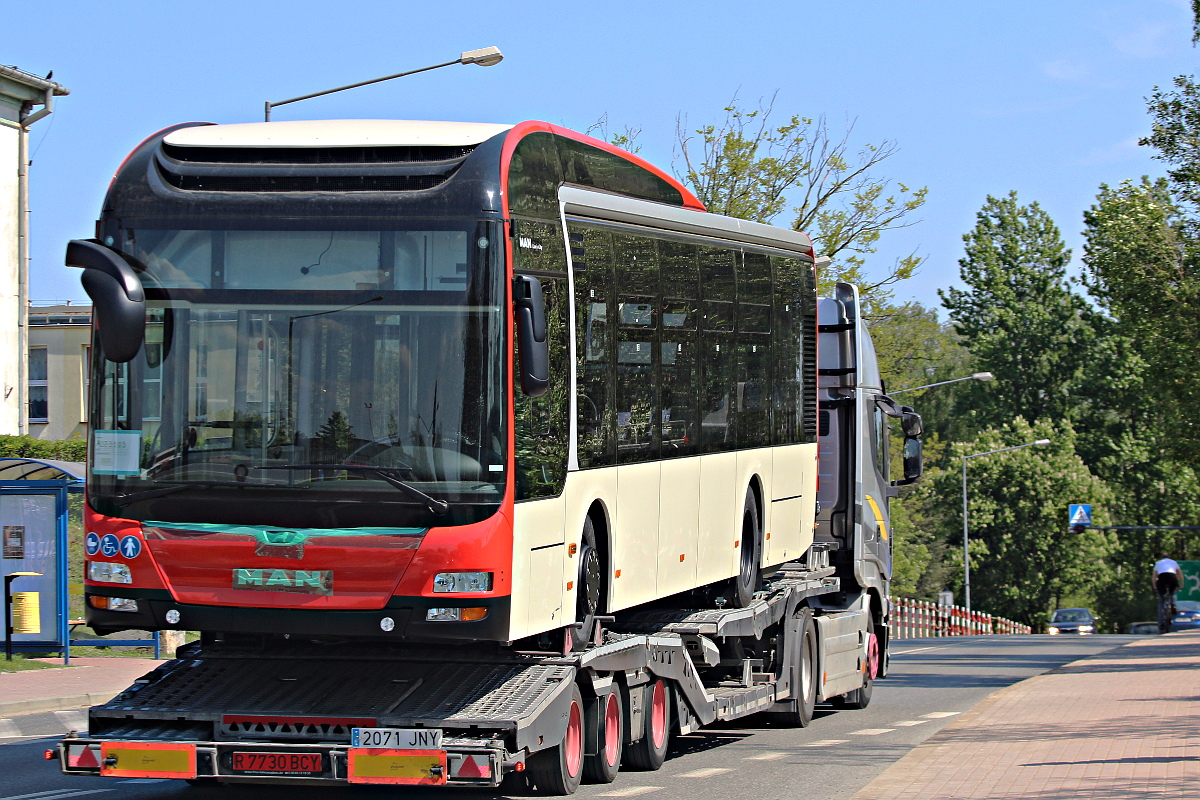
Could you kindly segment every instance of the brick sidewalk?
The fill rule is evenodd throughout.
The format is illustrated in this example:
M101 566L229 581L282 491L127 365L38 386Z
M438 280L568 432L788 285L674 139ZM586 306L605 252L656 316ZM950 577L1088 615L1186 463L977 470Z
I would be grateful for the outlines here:
M852 800L949 800L1022 798L1026 800L1164 798L1200 797L1200 631L1150 638L1076 662L996 692L903 758L855 795Z
M135 680L162 662L154 659L126 657L72 658L72 666L68 667L0 673L0 718L87 706L105 702L130 685Z

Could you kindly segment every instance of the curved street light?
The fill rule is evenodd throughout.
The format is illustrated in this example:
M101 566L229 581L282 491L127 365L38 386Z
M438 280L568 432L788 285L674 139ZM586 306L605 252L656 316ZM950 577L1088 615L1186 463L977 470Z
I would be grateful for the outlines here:
M963 508L964 596L964 606L967 611L971 612L969 552L968 517L967 468L968 459L1034 446L1045 446L1051 444L1050 439L1040 439L1035 442L962 456L962 486Z
M990 381L994 379L994 375L989 372L981 372L968 376L954 379L915 387L910 387L892 392L888 392L888 396L893 396L898 393L915 391L934 387L968 380Z
M265 102L265 121L269 122L272 108L312 98L414 74L456 64L475 64L481 66L490 66L500 63L504 57L498 47L493 46L464 52L455 60L421 68L398 73L292 98L283 101Z

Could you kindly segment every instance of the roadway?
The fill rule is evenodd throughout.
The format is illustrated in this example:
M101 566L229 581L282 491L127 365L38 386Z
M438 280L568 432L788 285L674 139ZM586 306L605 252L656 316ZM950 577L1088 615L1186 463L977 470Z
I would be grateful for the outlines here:
M893 645L891 676L876 683L870 707L856 711L835 711L819 705L813 723L806 729L780 729L756 717L676 739L664 768L654 773L622 772L612 784L581 786L577 798L646 797L655 800L694 800L698 794L732 800L802 797L806 800L837 800L850 797L884 770L955 718L996 690L1078 659L1130 642L1138 637L1112 635L1079 637L1011 636L903 640ZM290 800L296 787L244 786L197 788L176 781L67 778L40 755L67 729L82 726L83 712L55 712L0 722L0 800L65 800L69 798L119 800ZM392 800L397 792L384 787L306 788L307 800ZM483 800L511 796L482 790L425 789L402 792L408 797Z

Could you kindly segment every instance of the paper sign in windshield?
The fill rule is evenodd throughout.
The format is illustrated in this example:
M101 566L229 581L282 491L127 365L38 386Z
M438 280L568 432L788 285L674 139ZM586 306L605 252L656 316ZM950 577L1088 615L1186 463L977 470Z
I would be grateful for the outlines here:
M101 475L134 476L139 474L139 468L142 434L140 430L127 431L121 430L95 430L93 434L93 473Z

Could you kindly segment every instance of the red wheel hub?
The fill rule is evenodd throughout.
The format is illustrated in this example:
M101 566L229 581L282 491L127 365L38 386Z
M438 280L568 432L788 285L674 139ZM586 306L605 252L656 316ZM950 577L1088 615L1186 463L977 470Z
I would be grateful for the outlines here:
M565 762L568 774L573 777L579 774L582 762L582 716L579 704L573 701L570 708L567 730L564 738Z
M609 767L615 767L619 759L620 754L621 718L619 705L615 694L609 694L606 705L605 714L605 757Z
M877 636L873 633L870 633L867 645L867 660L866 667L867 675L872 681L879 676L880 658L879 644Z
M661 748L665 741L667 729L667 709L665 687L662 681L656 681L652 689L651 708L651 730L652 742L655 749Z

